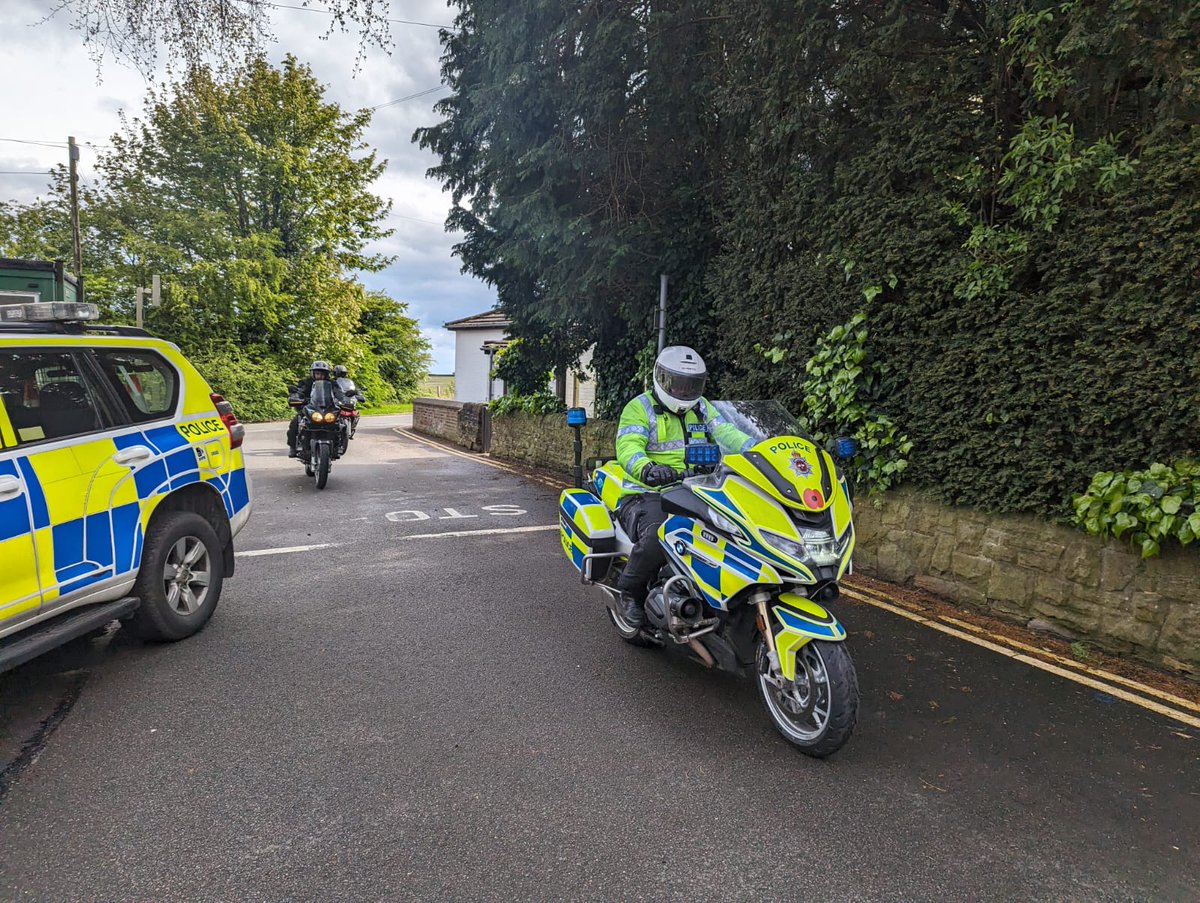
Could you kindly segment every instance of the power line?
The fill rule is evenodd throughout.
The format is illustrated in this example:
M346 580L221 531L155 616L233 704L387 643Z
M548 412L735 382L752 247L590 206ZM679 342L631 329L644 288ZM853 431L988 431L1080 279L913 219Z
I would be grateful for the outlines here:
M391 212L388 216L437 226L444 226L444 223L419 218Z
M277 9L283 9L322 14L331 16L335 15L333 11L304 6L296 6L269 2L262 5ZM391 23L432 28L453 30L455 26L442 24L400 19L386 18L383 20Z
M33 171L23 170L21 171L0 171L0 175L48 175L53 173L46 171Z
M68 142L56 142L26 139L8 138L0 138L0 141L30 145L46 146L51 147L66 147Z
M375 111L428 95L443 89L445 85L437 85L437 86L399 98L385 102L369 108L371 111Z
M63 141L59 142L33 139L21 139L4 137L0 137L0 141L30 145L51 147L58 148L64 148L68 147L67 142ZM112 149L112 145L98 143L90 141L79 141L78 144L94 148L103 148Z

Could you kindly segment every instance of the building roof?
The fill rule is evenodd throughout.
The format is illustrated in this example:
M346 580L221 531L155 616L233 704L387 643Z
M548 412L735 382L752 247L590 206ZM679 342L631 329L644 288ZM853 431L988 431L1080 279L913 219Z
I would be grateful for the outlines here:
M505 329L511 325L511 320L499 310L494 309L482 313L448 322L444 324L445 328L451 330L476 329Z

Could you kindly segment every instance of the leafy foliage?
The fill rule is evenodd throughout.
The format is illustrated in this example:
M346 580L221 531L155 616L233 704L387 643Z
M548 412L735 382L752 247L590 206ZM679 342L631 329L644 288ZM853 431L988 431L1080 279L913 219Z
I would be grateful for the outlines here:
M906 455L911 451L913 443L879 407L883 400L881 391L888 368L886 364L869 360L866 346L869 333L866 314L858 312L846 323L835 327L818 341L815 352L805 365L803 407L807 430L822 446L838 436L852 436L858 440L859 450L853 462L857 483L876 491L884 491L900 480L907 465ZM777 363L785 362L795 353L776 347L765 349L759 351Z
M493 378L502 380L509 394L522 396L545 392L552 377L551 368L553 357L544 340L517 338L497 354L494 359Z
M373 401L384 403L411 399L428 365L428 344L401 302L364 290L353 274L382 269L390 260L367 249L390 232L382 225L390 205L371 190L385 166L363 142L369 112L347 112L324 99L324 89L308 68L288 56L277 69L260 58L225 77L196 67L182 80L150 93L143 116L127 120L97 164L98 184L83 191L81 215L87 298L102 304L107 321L133 322L135 287L149 285L151 273L163 276L163 305L146 311L146 328L179 344L190 357L212 362L223 380L245 392L255 383L227 375L230 361L273 375L280 369L300 375L315 357L345 363ZM27 207L0 205L0 254L70 259L65 178L56 170L49 199ZM240 411L281 409L232 387L228 393ZM272 376L270 392L278 395L283 389Z
M444 35L444 74L455 93L438 107L444 121L416 135L440 160L432 172L455 192L449 222L466 230L459 251L466 269L494 283L520 337L571 327L595 348L600 413L611 413L641 388L639 367L654 348L651 326L658 272L670 274L669 341L695 345L709 362L713 396L777 398L798 412L815 390L834 391L797 365L813 356L818 338L864 309L870 319L871 360L881 365L870 405L913 442L904 478L953 503L1066 518L1073 493L1096 473L1200 455L1200 269L1200 69L1195 60L1200 6L1188 0L1020 0L863 0L849 4L794 0L560 4L545 0L457 0L459 30Z
M66 13L99 66L107 54L138 68L147 77L153 72L157 61L165 54L168 64L180 62L191 67L210 60L233 66L262 52L273 36L270 24L270 8L274 5L260 0L55 0L48 15ZM361 50L373 45L386 48L390 45L386 0L323 0L321 7L313 7L314 11L326 10L330 15L328 31L358 28Z
M490 402L489 408L494 415L502 415L511 413L520 412L538 415L558 413L566 410L566 406L562 400L552 393L544 391L528 395L511 394L503 396Z
M1111 535L1119 538L1128 533L1134 546L1139 548L1144 558L1160 554L1162 541L1171 538L1186 546L1200 536L1200 461L1182 460L1170 466L1155 462L1146 470L1123 472L1103 472L1096 474L1087 490L1074 498L1074 521L1093 535Z
M189 359L214 389L232 402L237 415L242 421L255 422L290 419L293 414L286 403L288 385L295 382L295 374L254 349L244 352L233 348L227 350Z

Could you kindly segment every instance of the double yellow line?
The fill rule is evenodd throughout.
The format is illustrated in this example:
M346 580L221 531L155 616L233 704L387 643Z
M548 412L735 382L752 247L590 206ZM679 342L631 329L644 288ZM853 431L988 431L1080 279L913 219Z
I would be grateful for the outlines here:
M991 651L1002 656L1120 699L1193 728L1200 729L1200 704L1114 673L1085 665L1072 659L1003 636L956 618L926 616L900 605L896 601L861 587L842 586L842 592L847 596L928 628ZM570 483L530 474L518 468L420 436L402 428L393 428L397 434L437 450L504 471L516 476L558 489L567 488Z
M842 586L843 594L939 632L986 649L1000 655L1134 704L1193 728L1200 729L1200 704L1114 673L1089 666L1071 659L1009 638L955 618L946 617L930 618L899 605L892 600L859 587Z

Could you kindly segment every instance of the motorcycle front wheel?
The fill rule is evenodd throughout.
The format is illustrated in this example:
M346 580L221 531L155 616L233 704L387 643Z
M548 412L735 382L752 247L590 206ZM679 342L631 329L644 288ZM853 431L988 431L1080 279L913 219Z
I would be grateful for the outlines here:
M323 442L318 445L316 467L316 484L318 489L324 489L327 484L330 467L330 448L328 443Z
M794 680L788 681L772 673L766 643L760 639L757 654L756 682L760 698L776 730L787 740L807 755L822 759L839 750L850 738L856 723L858 699L857 677L853 662L844 644L812 640L796 651L796 667Z

